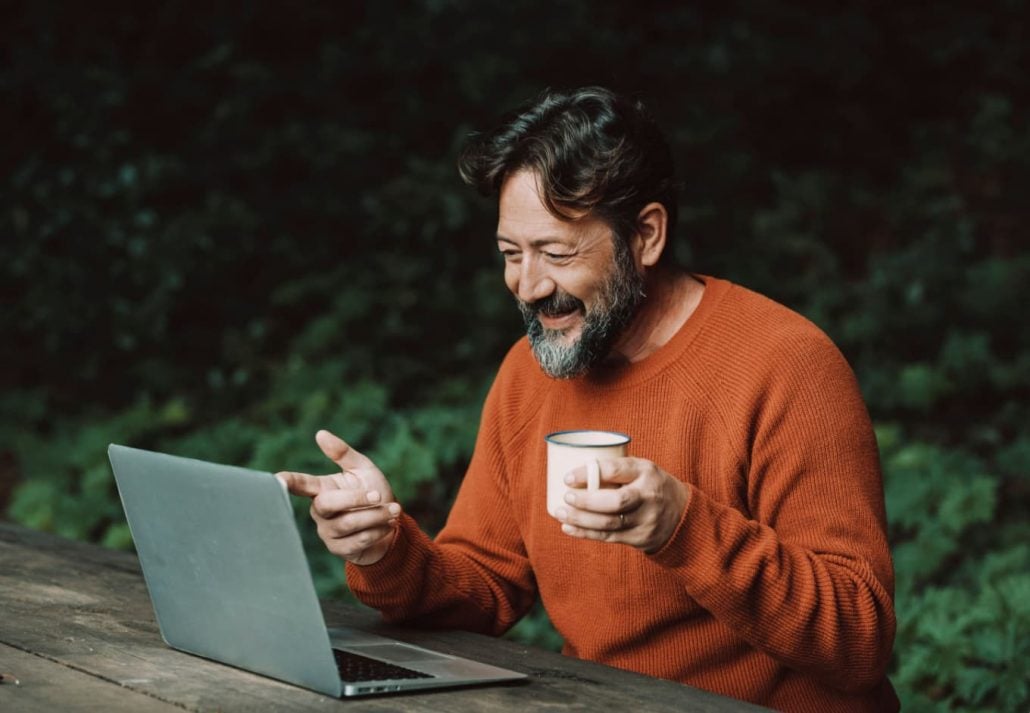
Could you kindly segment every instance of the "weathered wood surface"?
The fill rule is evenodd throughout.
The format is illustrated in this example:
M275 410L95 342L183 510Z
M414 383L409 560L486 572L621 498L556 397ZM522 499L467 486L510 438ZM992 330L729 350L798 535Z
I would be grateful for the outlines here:
M23 711L61 711L65 713L94 713L99 710L114 713L134 713L141 710L154 711L181 712L181 708L149 697L144 694L114 685L109 682L52 660L0 644L0 668L6 673L17 672L19 684L8 683L0 686L0 711L8 712Z
M354 711L593 711L609 709L714 713L763 709L690 688L498 639L462 632L423 631L382 626L375 612L342 602L324 602L327 625L350 625L531 674L527 682L359 699L338 700L170 649L161 639L135 556L74 542L0 522L0 672L16 674L21 685L0 685L0 711L98 710L125 711L321 711L345 706Z

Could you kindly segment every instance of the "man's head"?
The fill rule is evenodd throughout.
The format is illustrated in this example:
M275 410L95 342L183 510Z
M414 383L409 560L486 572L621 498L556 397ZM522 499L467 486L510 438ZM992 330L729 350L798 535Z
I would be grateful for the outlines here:
M664 137L639 103L632 103L602 88L588 88L569 93L546 93L491 132L474 137L462 153L458 167L464 180L486 194L499 194L498 247L505 257L505 279L524 315L534 352L546 373L558 378L577 377L605 357L630 323L643 296L644 270L658 263L664 254L665 240L676 214L675 183L672 156Z

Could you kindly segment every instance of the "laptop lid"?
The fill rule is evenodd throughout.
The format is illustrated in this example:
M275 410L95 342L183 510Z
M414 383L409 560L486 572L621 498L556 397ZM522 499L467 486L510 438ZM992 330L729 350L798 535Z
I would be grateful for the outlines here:
M286 490L273 474L113 445L107 451L163 639L171 647L338 697L342 689L324 621Z

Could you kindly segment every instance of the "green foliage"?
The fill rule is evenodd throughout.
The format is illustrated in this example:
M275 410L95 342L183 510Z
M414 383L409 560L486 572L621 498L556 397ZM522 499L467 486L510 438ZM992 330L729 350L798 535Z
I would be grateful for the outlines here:
M19 464L26 472L39 473L40 477L28 480L20 486L9 512L12 518L37 529L50 530L67 537L98 540L116 546L128 545L119 502L115 496L112 478L106 455L107 446L115 438L132 439L180 425L184 416L181 402L172 401L156 408L147 400L142 400L125 411L105 416L93 414L82 421L60 423L51 436L43 437L28 429L5 433L8 442L17 455ZM17 396L4 400L0 409L6 423L23 401Z
M983 465L976 458L964 453L947 451L920 442L901 448L887 457L883 466L888 476L885 486L887 501L890 507L895 563L896 567L907 574L905 586L916 587L927 583L956 552L960 540L973 526L992 523L995 514L998 480L983 473Z
M538 602L534 608L525 616L507 633L506 637L535 646L555 651L560 651L563 644L563 640L553 627L542 605Z
M430 531L440 528L472 448L480 405L496 365L521 328L493 260L491 206L460 185L452 164L462 137L544 87L601 83L644 96L669 134L684 174L678 237L670 249L697 271L728 277L799 309L827 331L852 363L877 426L896 564L899 626L891 675L907 710L1027 710L1028 509L1030 502L1030 330L1025 329L1030 265L1024 234L1030 158L1022 3L937 3L931 21L901 4L805 11L788 2L743 2L716 8L687 3L649 13L625 3L525 0L500 4L427 3L311 6L284 15L277 3L251 2L245 11L206 10L171 0L160 11L124 8L116 15L38 2L5 11L0 72L5 190L0 193L0 330L9 348L0 351L0 467L0 500L10 474L20 474L6 516L34 527L118 547L131 547L106 461L106 445L115 441L267 470L329 471L311 436L328 427L377 460L411 513ZM341 591L342 566L319 545L299 498L296 510L320 593ZM553 648L561 644L539 606L510 635Z
M1020 710L1030 695L1030 642L1026 634L1030 625L1030 550L1024 545L985 558L978 566L974 582L966 586L930 587L919 592L899 592L897 604L901 620L897 641L898 651L908 653L900 657L894 680L905 696L906 710Z
M887 499L898 581L896 604L899 622L896 644L896 681L908 710L1015 710L1030 697L1030 636L1030 545L1030 524L999 516L998 490L1005 482L984 472L984 461L966 452L919 443L902 444L897 429L882 429L879 436L884 448Z

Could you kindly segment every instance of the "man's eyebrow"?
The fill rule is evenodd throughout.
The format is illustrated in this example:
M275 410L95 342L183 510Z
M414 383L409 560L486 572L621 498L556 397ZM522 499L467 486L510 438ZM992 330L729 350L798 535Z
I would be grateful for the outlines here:
M565 245L565 242L556 236L551 236L549 237L543 237L534 239L529 241L529 246L537 248L557 243ZM499 234L496 236L497 242L503 242L519 248L519 244L514 240Z

